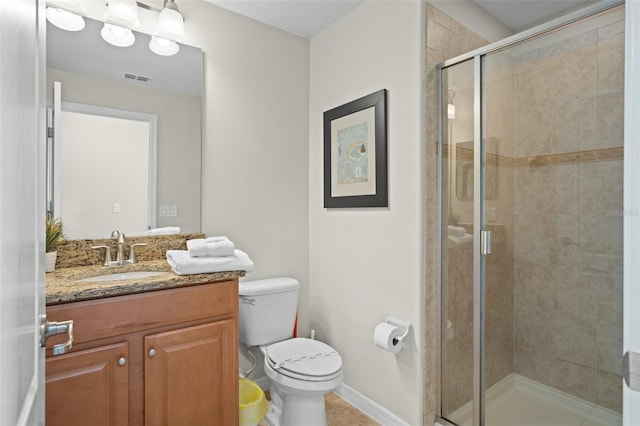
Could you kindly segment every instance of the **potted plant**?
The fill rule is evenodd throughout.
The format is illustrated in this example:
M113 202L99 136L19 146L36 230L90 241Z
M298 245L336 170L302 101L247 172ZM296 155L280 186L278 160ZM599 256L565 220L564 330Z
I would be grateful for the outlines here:
M63 237L63 226L60 218L55 219L49 214L46 215L46 243L45 266L46 272L52 272L55 268L57 257L57 253L56 249Z

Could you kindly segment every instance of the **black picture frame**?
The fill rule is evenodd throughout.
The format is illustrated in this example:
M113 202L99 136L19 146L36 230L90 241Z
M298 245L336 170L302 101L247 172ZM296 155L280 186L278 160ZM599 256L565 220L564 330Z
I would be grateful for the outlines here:
M325 112L323 125L324 137L324 208L375 207L388 207L388 181L387 160L386 107L387 90L383 89Z

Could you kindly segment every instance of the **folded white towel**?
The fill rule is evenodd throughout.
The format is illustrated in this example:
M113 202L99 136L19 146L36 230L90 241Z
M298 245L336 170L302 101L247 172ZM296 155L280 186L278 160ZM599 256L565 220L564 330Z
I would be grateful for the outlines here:
M181 275L186 275L230 271L242 271L251 272L254 266L253 262L246 253L240 250L236 249L233 256L215 257L192 257L187 250L170 250L166 252L166 258L174 273Z
M464 236L466 233L466 229L462 227L452 226L453 225L448 225L448 234L449 236L460 237Z
M150 229L145 232L145 235L164 235L179 234L181 231L180 227L163 227L161 228L156 228Z
M234 255L235 244L226 237L222 236L215 237L211 237L204 239L195 239L187 240L187 246L190 256L195 257L211 257L230 256Z

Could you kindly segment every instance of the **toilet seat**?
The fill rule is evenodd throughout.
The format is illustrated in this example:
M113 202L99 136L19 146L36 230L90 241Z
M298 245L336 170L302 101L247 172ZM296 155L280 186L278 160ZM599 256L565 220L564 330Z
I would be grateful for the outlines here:
M275 371L287 377L304 381L316 382L332 380L342 375L342 360L339 354L330 346L319 341L305 338L294 338L271 345L266 348L265 359L269 366Z

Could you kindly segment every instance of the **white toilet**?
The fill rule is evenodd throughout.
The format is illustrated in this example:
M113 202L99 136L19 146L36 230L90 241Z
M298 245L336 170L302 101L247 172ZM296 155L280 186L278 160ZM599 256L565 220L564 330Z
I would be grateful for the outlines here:
M247 346L259 346L265 358L264 369L269 380L271 401L267 422L274 426L327 426L323 395L333 390L342 382L342 358L331 346L318 341L305 338L292 338L296 315L300 283L294 279L285 277L269 279L239 282L239 340Z

